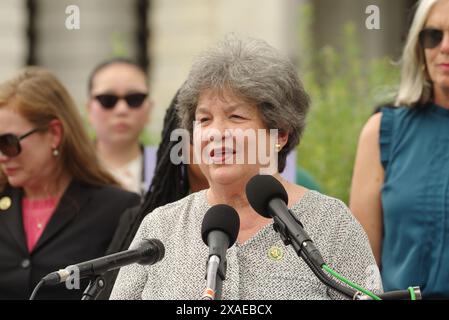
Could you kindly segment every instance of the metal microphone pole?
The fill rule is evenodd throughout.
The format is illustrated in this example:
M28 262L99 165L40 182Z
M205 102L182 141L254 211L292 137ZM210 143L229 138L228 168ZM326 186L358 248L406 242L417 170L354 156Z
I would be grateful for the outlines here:
M207 264L206 277L206 288L203 293L202 300L221 300L222 282L223 280L219 273L220 265L220 259L217 255L212 255L209 259Z
M84 292L81 300L96 300L99 295L103 290L105 288L106 284L104 277L102 275L98 275L92 278Z

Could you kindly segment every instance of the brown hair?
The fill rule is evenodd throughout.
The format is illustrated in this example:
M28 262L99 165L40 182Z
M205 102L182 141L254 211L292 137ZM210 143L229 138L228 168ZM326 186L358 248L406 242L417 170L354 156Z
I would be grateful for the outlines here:
M48 127L52 120L57 119L62 123L63 135L58 149L60 153L59 160L59 172L65 172L77 180L94 186L119 185L115 179L102 167L98 159L93 145L86 132L81 118L74 102L68 92L58 79L48 70L38 67L27 67L10 80L0 85L0 109L6 106L14 108L25 118L37 127ZM0 191L4 190L7 185L7 177L0 171Z

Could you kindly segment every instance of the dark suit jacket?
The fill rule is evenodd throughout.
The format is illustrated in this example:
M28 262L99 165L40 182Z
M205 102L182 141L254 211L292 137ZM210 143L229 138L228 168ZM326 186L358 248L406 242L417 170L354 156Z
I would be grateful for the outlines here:
M140 202L139 195L113 187L93 187L76 181L72 181L65 193L32 252L28 252L22 218L21 200L23 190L15 188L8 188L0 194L0 200L4 197L10 197L12 201L11 207L5 210L0 210L0 299L28 299L33 289L42 277L51 272L56 271L70 265L104 256L114 234L121 215L127 208L135 206ZM80 299L89 280L81 281L80 290L68 290L64 283L58 286L41 288L36 299Z
M144 217L140 211L140 205L132 208L127 209L122 215L119 222L116 230L111 242L107 249L106 254L113 254L121 251L128 250L133 240ZM108 272L104 277L105 281L105 287L101 293L98 297L98 300L108 300L111 293L117 277L119 272L119 269Z

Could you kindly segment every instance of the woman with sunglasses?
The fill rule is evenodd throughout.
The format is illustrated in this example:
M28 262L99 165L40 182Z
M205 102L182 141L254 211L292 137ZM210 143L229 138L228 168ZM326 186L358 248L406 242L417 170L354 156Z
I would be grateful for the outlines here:
M115 231L122 211L139 203L139 196L113 186L118 184L113 177L102 168L86 133L76 107L67 91L53 74L43 68L26 68L10 80L0 85L0 299L27 299L40 279L47 274L73 264L104 255ZM54 287L43 287L36 298L57 299L80 299L87 283L83 281L70 291L64 284Z
M96 146L99 157L103 164L121 184L127 190L142 194L147 190L150 182L148 177L152 176L155 167L150 168L144 164L155 165L144 156L150 156L139 142L139 137L148 122L152 104L148 96L149 91L146 74L141 67L129 60L122 58L114 58L98 65L93 71L89 79L88 87L89 99L87 106L89 120L96 133Z
M449 195L449 4L449 0L421 0L418 5L402 56L402 77L394 108L385 108L370 118L361 133L352 182L350 207L367 232L377 261L381 269L385 291L407 288L410 284L422 286L424 298L449 298Z

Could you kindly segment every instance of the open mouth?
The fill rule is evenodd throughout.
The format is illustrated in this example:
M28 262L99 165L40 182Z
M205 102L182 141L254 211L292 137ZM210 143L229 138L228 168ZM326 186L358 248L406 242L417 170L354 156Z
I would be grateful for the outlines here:
M210 157L214 163L223 163L228 159L229 159L235 155L236 153L234 149L230 148L222 147L224 148L218 148L212 149L209 155L210 155Z
M5 174L9 176L14 174L15 172L16 174L17 168L5 168L4 170Z

